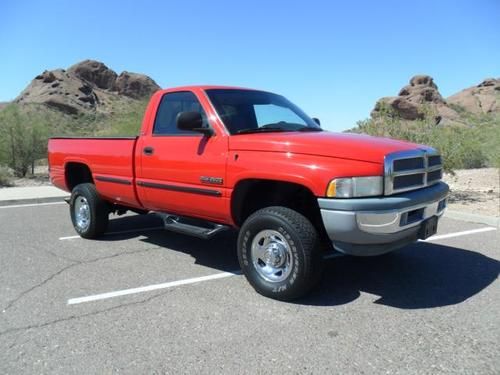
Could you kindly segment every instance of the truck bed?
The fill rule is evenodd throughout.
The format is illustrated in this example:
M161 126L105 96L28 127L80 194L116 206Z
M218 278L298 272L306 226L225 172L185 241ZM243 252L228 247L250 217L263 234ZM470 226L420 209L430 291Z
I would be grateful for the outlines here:
M48 148L51 182L56 186L69 192L74 186L65 178L65 170L68 166L78 168L79 165L86 165L90 169L94 183L101 196L110 201L119 202L132 207L142 207L136 195L134 180L135 175L134 164L135 148L137 137L54 137L49 140Z

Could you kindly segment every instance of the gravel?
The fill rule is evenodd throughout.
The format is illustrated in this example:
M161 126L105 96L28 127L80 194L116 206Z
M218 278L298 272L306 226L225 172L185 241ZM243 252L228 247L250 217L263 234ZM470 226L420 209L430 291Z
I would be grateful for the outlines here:
M479 169L456 170L454 175L450 174L445 174L444 181L449 184L451 191L448 208L452 210L497 217L500 216L500 174L498 168L483 168Z

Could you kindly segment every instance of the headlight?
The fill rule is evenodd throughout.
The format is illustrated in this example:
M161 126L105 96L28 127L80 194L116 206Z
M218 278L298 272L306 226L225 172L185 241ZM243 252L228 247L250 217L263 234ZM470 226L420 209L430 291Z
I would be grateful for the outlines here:
M338 178L331 181L327 187L326 196L333 198L344 198L359 197L378 196L383 195L383 176L371 176L369 177Z

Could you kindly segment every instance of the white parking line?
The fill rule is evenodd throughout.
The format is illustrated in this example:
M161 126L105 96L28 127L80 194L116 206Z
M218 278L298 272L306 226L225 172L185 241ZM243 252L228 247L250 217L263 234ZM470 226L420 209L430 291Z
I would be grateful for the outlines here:
M62 201L61 202L57 201L58 202L50 202L40 203L26 204L8 205L4 206L0 206L0 209L13 208L32 207L39 206L58 205L62 204L66 204L66 202Z
M121 296L134 294L169 288L184 285L197 283L212 280L230 277L240 275L241 271L235 271L233 272L225 272L199 277L152 285L141 287L122 290L100 294L84 297L69 299L66 303L70 305L106 299Z
M494 227L484 227L486 228L481 228L459 232L441 235L435 235L427 239L423 240L419 240L419 242L426 242L438 240L455 237L478 233L491 231L498 230ZM153 227L151 228L133 229L129 230L109 232L104 234L105 236L112 235L117 235L129 233L150 231L154 231L164 229L164 227ZM81 239L82 237L78 235L69 236L59 237L59 240L64 240ZM335 254L330 254L324 257L327 259L339 256Z
M241 275L241 271L235 271L231 272L223 272L201 277L193 278L158 284L110 292L83 297L69 299L66 304L71 305L101 300L122 296L169 288L212 280L225 278L234 276ZM422 241L423 242L427 242L468 235L496 230L498 228L490 227L476 229L434 236ZM324 259L328 259L344 255L339 253L331 253L324 256ZM158 228L149 228L150 230L157 229L163 229L160 227ZM122 232L114 232L119 233L131 232L129 231Z
M481 228L477 229L464 231L440 235L435 235L424 240L418 240L418 242L430 242L450 238L463 236L472 234L492 231L497 230L497 228L491 227ZM323 257L323 259L331 259L337 257L344 256L344 254L336 251L328 254Z
M153 227L149 228L135 229L121 231L117 231L105 233L104 236L118 235L123 234L130 233L134 233L150 231L154 231L164 229L164 227ZM83 238L78 235L73 235L75 236L71 236L59 237L59 240L66 240L79 239Z
M450 238L462 236L479 233L498 230L494 227L483 227L485 228L481 228L470 230L465 231L446 234L440 235L435 235L425 240L420 240L423 242L435 241L438 240Z
M82 238L78 235L73 235L75 236L71 236L59 237L59 240L66 240L77 239Z

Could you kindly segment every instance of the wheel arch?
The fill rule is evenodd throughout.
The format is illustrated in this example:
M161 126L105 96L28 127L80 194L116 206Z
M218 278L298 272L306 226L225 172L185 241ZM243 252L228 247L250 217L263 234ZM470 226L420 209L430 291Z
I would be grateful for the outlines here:
M323 226L318 205L317 198L311 190L306 186L298 183L280 180L262 179L249 178L238 181L233 190L231 197L231 213L233 221L237 227L240 227L247 217L259 209L270 206L281 206L290 208L306 216L320 231Z
M76 185L83 183L90 183L94 184L92 173L90 167L86 163L78 161L70 161L65 164L65 180L66 186L70 192Z

